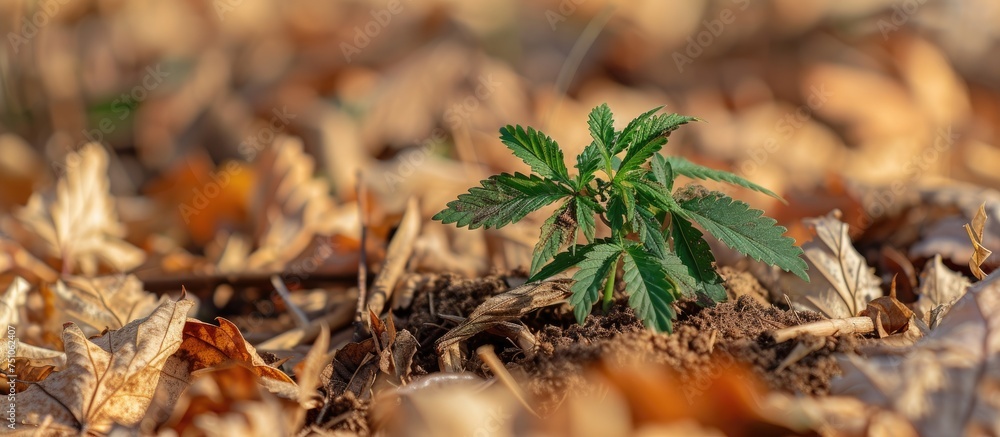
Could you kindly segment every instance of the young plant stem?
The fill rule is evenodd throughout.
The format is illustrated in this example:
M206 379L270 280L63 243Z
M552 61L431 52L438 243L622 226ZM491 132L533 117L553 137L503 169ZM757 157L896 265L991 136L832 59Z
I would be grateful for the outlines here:
M607 279L602 302L602 310L605 314L609 312L613 300L613 296L617 266L616 264L612 268Z

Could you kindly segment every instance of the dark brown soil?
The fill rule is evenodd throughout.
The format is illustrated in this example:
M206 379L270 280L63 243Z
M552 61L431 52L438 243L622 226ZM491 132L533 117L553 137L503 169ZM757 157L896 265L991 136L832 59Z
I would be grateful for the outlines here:
M540 413L552 412L569 393L597 389L584 383L584 371L601 359L623 362L633 360L669 365L681 374L688 387L679 387L686 393L700 391L699 387L736 364L747 368L772 389L793 393L824 394L828 392L830 379L841 372L832 354L854 350L858 342L852 339L816 339L818 350L779 371L775 371L796 345L794 341L775 346L765 344L762 335L765 331L821 319L816 313L796 312L760 304L762 289L753 278L728 271L726 287L739 299L709 308L684 303L672 334L656 333L646 330L627 304L627 298L620 295L608 315L592 314L583 326L577 324L566 305L542 309L521 320L535 335L540 346L538 353L528 356L506 339L487 333L480 333L469 339L463 347L466 369L487 376L475 354L468 352L485 343L493 343L510 371L521 378L527 391L534 396ZM417 292L410 308L395 313L397 328L409 330L420 343L412 371L416 375L439 371L433 343L455 324L439 318L438 313L465 317L488 297L504 292L523 278L523 271L505 275L493 275L476 279L463 279L449 275L438 276ZM325 417L330 418L347 412L338 409L360 407L354 399L344 399ZM357 427L356 416L350 416L351 428Z

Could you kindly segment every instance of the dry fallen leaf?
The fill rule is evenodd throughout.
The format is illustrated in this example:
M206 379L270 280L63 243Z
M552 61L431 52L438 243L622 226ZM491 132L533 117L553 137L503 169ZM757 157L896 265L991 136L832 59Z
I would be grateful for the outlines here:
M297 427L285 414L282 401L259 386L257 374L253 369L232 362L230 365L214 368L196 377L190 386L178 401L173 415L162 429L169 429L180 435L229 436L273 436L290 435Z
M87 276L97 275L99 266L105 266L115 271L128 271L140 265L145 259L144 251L123 240L126 228L119 222L114 199L110 194L107 174L108 166L108 155L100 144L88 144L76 152L69 153L66 157L65 175L59 179L54 192L44 194L36 193L31 196L27 205L15 213L16 218L41 244L26 244L25 247L61 261L63 273L78 271Z
M990 250L983 246L983 238L987 217L985 208L986 204L984 202L979 208L972 220L971 225L967 223L964 227L973 245L973 254L969 261L969 265L972 272L980 281L986 277L986 273L982 270L982 266L985 261L992 253Z
M25 297L30 287L27 281L20 277L16 277L8 287L6 291L0 299L0 324L18 326L20 318L19 309L25 304Z
M159 407L173 404L186 382L168 376L160 377L168 360L181 344L181 335L187 312L194 303L189 300L173 301L169 300L162 303L149 317L133 321L118 330L108 331L102 336L89 341L77 325L70 323L64 329L62 338L66 348L67 366L65 370L53 373L43 381L30 387L17 398L19 412L23 410L22 423L26 425L40 425L47 415L51 415L53 430L83 434L90 432L107 432L114 423L133 427L141 422L155 399ZM156 394L164 389L157 386L174 386L162 397Z
M917 317L931 328L936 327L955 301L965 294L967 289L972 283L963 275L953 271L944 265L940 255L936 255L926 266L920 277L920 284L916 291L919 299L911 306Z
M1000 344L996 340L1000 332L1000 275L992 275L969 289L965 296L958 300L938 327L920 341L905 355L894 354L876 355L866 358L849 356L842 360L843 377L832 381L832 393L853 396L873 406L892 411L908 419L921 435L996 435L1000 432L1000 367Z
M791 298L794 308L801 310L817 311L829 318L846 318L855 316L872 300L882 295L879 279L852 245L848 232L848 225L839 220L839 211L835 210L826 216L804 221L816 229L817 238L802 245L809 268L811 282L796 280L788 274L782 290Z
M884 338L894 334L906 332L908 330L910 320L914 313L896 298L896 278L893 278L890 295L876 298L867 304L866 308L859 313L859 316L871 317L876 332L879 338Z
M143 284L133 275L114 275L93 278L81 277L66 277L56 283L52 290L55 298L54 307L59 310L59 316L52 320L71 321L83 325L82 329L90 336L107 329L119 329L134 320L147 316L169 297L163 296L158 301L156 295L143 290Z
M386 322L381 321L375 313L369 312L368 319L372 336L360 342L352 342L337 350L333 360L324 370L324 374L329 376L327 381L328 403L338 396L350 393L360 399L367 399L373 390L378 391L388 385L404 385L410 382L412 361L419 345L411 333L406 330L397 331L391 313L386 316Z
M267 365L255 348L246 341L237 327L232 322L220 317L216 319L221 325L217 326L196 320L190 320L183 326L183 343L180 347L177 355L189 363L190 372L237 363L253 370L259 378L259 382L270 391L286 399L297 400L300 394L299 388L291 378L279 369Z
M302 141L289 137L280 137L259 157L258 166L259 181L255 189L257 196L254 200L252 214L258 221L254 237L257 242L257 248L247 259L246 268L254 270L279 271L306 250L318 237L351 232L356 228L356 213L352 211L339 212L330 195L330 189L325 180L314 176L315 160L303 151Z

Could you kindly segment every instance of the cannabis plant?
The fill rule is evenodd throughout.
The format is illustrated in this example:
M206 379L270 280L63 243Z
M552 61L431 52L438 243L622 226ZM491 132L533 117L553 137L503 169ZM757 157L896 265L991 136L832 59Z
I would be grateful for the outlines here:
M434 219L471 228L499 228L518 221L530 213L555 202L561 202L553 214L543 223L531 264L531 281L541 280L576 266L570 301L578 321L582 323L602 295L605 312L611 303L619 263L630 305L647 326L660 331L670 331L675 314L671 304L680 298L690 298L706 305L724 300L726 296L711 250L698 225L730 247L757 260L774 265L808 280L802 254L792 238L783 235L786 229L743 202L696 185L673 190L677 176L726 182L779 198L778 194L734 174L704 167L677 156L665 157L658 153L673 130L697 118L674 114L656 115L662 106L640 115L619 132L614 129L612 113L606 103L592 110L588 122L592 141L576 159L576 176L569 174L560 148L550 137L530 127L507 126L500 129L500 140L532 169L532 175L503 173L489 178L448 204ZM596 239L597 217L610 228L610 237ZM586 243L578 244L581 234Z

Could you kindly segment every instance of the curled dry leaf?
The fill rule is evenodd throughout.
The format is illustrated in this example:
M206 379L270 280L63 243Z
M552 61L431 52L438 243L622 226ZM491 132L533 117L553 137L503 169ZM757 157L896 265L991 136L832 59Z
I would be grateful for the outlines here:
M298 387L290 377L280 370L266 364L255 348L246 341L237 327L231 322L219 316L217 326L196 320L190 320L183 326L183 342L178 351L177 355L188 362L191 372L237 363L252 369L259 378L259 382L270 391L285 399L298 400L300 395Z
M70 323L64 329L62 338L66 349L68 367L31 386L17 397L18 411L24 425L39 425L50 414L53 430L83 434L90 432L106 432L115 423L127 426L135 426L144 418L154 399L162 407L172 405L187 381L178 381L165 370L168 360L181 344L181 335L187 312L194 303L189 300L173 301L167 300L146 318L132 321L121 329L107 332L102 336L89 341L77 325Z
M124 240L125 229L118 219L114 199L110 194L107 173L109 156L99 144L88 144L78 151L66 155L65 175L58 180L54 193L33 193L26 206L14 213L19 222L39 244L26 244L27 249L42 255L61 260L63 272L79 272L87 276L97 275L100 265L115 271L127 271L139 266L146 259L143 251Z
M462 361L460 352L457 348L459 343L478 333L517 319L531 311L561 302L571 294L569 287L570 279L554 279L541 282L527 283L507 292L491 297L478 306L466 319L438 339L435 344L442 372L461 370Z
M811 282L796 280L792 275L787 275L783 285L784 292L789 296L795 309L819 312L829 318L848 318L856 315L872 300L882 295L879 279L863 258L852 245L848 232L848 225L839 220L840 212L835 210L824 217L804 220L808 224L816 229L817 238L803 245L803 250L809 267Z
M39 365L26 358L16 357L13 362L13 373L16 377L14 383L16 392L22 392L27 389L30 383L40 382L49 376L56 368L51 365ZM1 385L9 387L8 372L0 373Z
M971 224L966 224L964 227L971 241L973 248L973 253L969 261L969 265L972 272L977 278L981 280L985 278L986 274L982 269L982 265L992 252L983 245L984 228L985 228L987 217L985 208L986 204L982 203L972 220Z
M877 298L868 303L865 309L861 311L859 315L871 318L876 332L881 339L890 335L907 331L913 312L900 301L896 299L896 280L894 277L891 287L890 295Z
M958 300L938 327L917 343L907 355L874 355L867 359L854 356L846 357L841 364L845 374L832 382L832 393L853 396L870 405L895 412L909 420L921 435L1000 435L1000 406L996 401L1000 395L1000 342L995 341L1000 333L1000 276L992 275L969 289L968 293Z
M135 275L116 275L93 278L81 277L67 277L57 282L52 289L55 299L53 303L60 313L60 317L54 318L60 320L70 320L82 325L84 332L93 335L107 329L119 329L134 320L147 316L168 298L164 296L157 301L156 295L143 290L143 285Z
M940 254L936 256L927 264L920 276L920 284L916 291L918 299L912 306L917 317L922 320L932 329L936 327L953 303L963 295L972 283L963 275L953 271L944 265Z
M417 351L419 344L408 330L397 331L391 314L387 315L385 323L369 310L369 321L372 337L359 342L352 342L337 351L331 364L324 370L324 374L330 375L327 384L330 399L350 392L360 399L367 399L374 388L380 388L377 379L382 375L388 376L392 385L408 384L411 379L411 369L413 358Z

